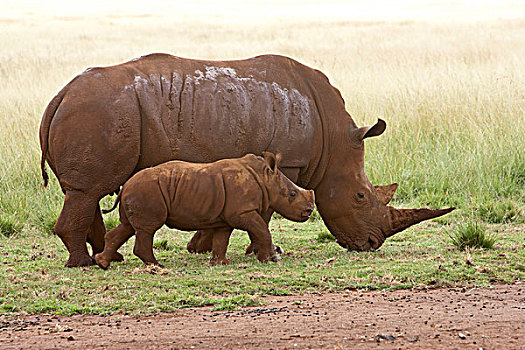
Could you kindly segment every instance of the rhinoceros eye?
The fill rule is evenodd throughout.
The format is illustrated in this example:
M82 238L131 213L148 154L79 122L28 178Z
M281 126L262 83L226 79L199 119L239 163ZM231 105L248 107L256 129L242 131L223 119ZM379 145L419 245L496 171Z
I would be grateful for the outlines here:
M290 193L290 197L295 197L297 194L297 192L295 191L291 191Z
M362 193L357 193L357 197L360 199L362 199L366 196Z

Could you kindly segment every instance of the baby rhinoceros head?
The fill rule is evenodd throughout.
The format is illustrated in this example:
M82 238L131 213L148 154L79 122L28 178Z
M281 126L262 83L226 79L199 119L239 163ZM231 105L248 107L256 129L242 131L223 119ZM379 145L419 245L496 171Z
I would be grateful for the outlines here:
M298 221L306 221L310 216L314 209L314 191L302 189L296 185L281 172L278 168L280 158L280 154L275 155L269 152L263 152L263 156L265 164L263 176L268 193L269 200L271 208L289 220Z

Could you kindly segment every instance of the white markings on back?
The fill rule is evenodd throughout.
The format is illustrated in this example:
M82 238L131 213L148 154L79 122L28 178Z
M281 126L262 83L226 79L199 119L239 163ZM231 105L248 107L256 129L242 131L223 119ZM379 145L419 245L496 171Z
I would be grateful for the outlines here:
M291 107L293 113L301 117L300 123L304 124L308 118L310 113L310 108L309 99L294 88L290 89L284 88L275 82L270 83L258 81L251 76L247 77L239 77L235 69L228 67L205 66L205 72L198 69L194 72L194 76L187 75L186 78L194 81L195 85L198 85L205 81L214 83L218 83L221 78L224 79L224 83L230 87L244 90L250 85L258 87L260 91L268 92L272 91L274 95L286 105Z
M150 82L145 78L139 75L138 75L134 77L134 79L133 83L128 84L123 87L123 91L131 90L132 89L135 87L140 89L142 85L142 88Z
M141 84L139 83L146 84L148 83L148 80L145 78L141 76L135 76L134 81L135 84Z
M249 133L247 128L255 126L268 127L268 131L279 139L287 134L298 134L305 135L312 132L310 99L294 88L284 87L276 82L261 81L253 76L241 77L234 68L205 65L202 69L198 69L182 78L177 72L172 72L172 77L153 73L146 75L139 74L134 76L134 80L123 87L123 93L134 89L140 99L145 98L141 108L151 108L155 118L160 118L160 105L166 105L169 110L175 110L177 115L166 116L164 128L169 133L176 132L180 136L187 132L190 137L194 137L195 118L214 121L208 125L216 130L223 128L225 134L232 135L232 139L235 144L242 144ZM151 99L152 96L166 96L161 99ZM275 122L280 126L272 131ZM267 136L261 136L261 141ZM275 114L280 117L274 119Z

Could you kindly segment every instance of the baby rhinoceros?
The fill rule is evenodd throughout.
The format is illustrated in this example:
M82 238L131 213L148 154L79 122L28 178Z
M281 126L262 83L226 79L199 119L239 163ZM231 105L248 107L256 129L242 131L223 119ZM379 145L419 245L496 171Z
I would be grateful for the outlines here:
M213 163L203 163L199 164L180 161L172 161L138 172L125 183L113 207L105 213L114 210L120 200L120 218L121 224L106 234L104 251L96 255L96 263L102 268L108 268L119 247L136 233L136 239L133 251L145 264L158 264L152 249L154 233L165 224L169 227L181 230L191 230L214 229L211 264L228 264L226 252L231 232L234 228L248 231L257 258L261 261L277 260L268 225L261 215L271 208L288 219L295 221L306 221L314 209L314 191L301 189L288 179L278 168L280 156L265 151L262 158L251 153L241 158L220 160Z

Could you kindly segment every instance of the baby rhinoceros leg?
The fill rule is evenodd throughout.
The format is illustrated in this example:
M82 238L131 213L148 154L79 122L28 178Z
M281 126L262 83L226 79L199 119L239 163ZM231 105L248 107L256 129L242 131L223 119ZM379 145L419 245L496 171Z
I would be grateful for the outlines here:
M233 229L228 227L223 229L217 229L213 231L212 242L212 257L210 261L210 265L229 265L230 263L226 257L226 253L229 242L230 235Z
M156 230L149 230L137 229L136 234L136 238L133 253L142 260L145 264L150 265L157 265L163 267L157 260L154 255L153 250L153 242L154 234Z
M102 252L105 245L105 241L106 229L101 213L100 208L98 205L97 207L94 220L90 227L88 232L87 239L88 243L92 246L93 250L93 258L95 258L95 255ZM111 261L121 262L125 259L119 252L115 251L112 257Z
M146 264L160 265L156 259L153 252L153 240L155 232L165 224L168 216L168 210L163 193L161 190L158 179L154 173L145 172L142 178L137 178L135 182L130 183L134 178L129 180L123 193L121 205L124 209L126 219L133 227L136 235L133 253L138 257ZM121 222L124 216L121 215Z
M274 258L270 259L273 261L279 261L280 259L280 255L285 253L284 252L283 250L280 246L276 245L272 245L272 249L274 253ZM273 209L270 209L261 215L266 224L267 225L268 225L273 213ZM246 249L245 254L246 255L248 255L255 254L253 240ZM252 239L251 235L249 239Z
M268 223L256 212L248 212L240 215L236 227L248 231L248 233L252 242L253 251L259 261L264 262L272 261L276 262L280 260L278 256L277 256L273 247L271 235L268 227Z
M95 259L98 266L106 270L109 266L111 261L115 261L115 256L120 255L117 251L134 233L133 227L127 222L120 224L115 228L107 233L105 237L105 246L103 252L95 255Z

